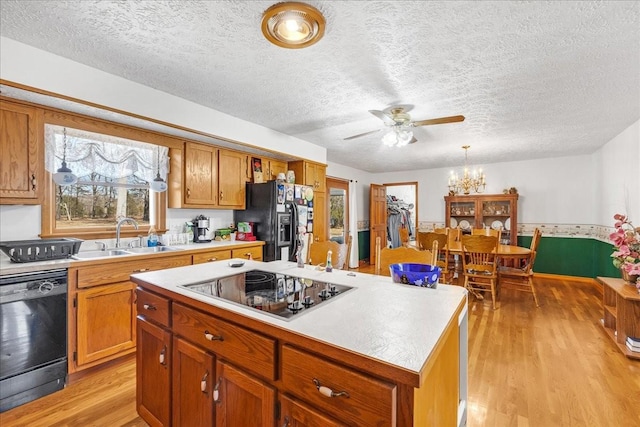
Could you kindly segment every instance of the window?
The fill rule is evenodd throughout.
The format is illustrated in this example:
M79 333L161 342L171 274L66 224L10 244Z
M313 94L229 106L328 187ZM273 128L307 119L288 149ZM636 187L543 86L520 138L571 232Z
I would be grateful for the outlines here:
M146 233L152 227L164 229L164 213L160 212L165 204L164 194L150 191L149 184L158 174L166 180L168 159L166 147L133 140L60 125L46 124L44 129L45 151L45 169L52 174L60 167L63 159L79 180L73 185L59 186L50 179L46 213L43 209L43 235L87 237L112 237L118 219L125 217L134 218L140 227L133 235Z

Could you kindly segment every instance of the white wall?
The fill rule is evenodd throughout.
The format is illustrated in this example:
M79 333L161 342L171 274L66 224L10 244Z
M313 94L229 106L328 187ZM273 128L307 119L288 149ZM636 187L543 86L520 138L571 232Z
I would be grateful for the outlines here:
M627 214L636 226L640 226L640 120L630 126L600 149L595 155L597 159L594 170L598 182L597 191L600 202L598 211L597 224L611 225L613 221L613 215L617 213Z
M347 180L353 180L357 181L358 219L360 221L369 219L369 187L372 182L370 173L335 163L328 163L326 171L326 175L329 177L339 178Z
M154 89L113 75L4 37L0 37L2 52L0 63L0 74L4 80L24 85L126 112L180 126L193 130L254 146L324 163L326 162L326 149L316 145L237 118Z

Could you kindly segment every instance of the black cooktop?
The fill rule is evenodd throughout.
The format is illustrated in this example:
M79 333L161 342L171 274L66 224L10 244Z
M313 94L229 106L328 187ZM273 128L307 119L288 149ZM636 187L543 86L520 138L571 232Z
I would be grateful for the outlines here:
M300 315L322 304L329 302L334 298L352 289L352 287L309 279L305 279L288 274L267 272L260 270L252 270L244 273L208 281L180 286L195 292L245 306L288 320Z

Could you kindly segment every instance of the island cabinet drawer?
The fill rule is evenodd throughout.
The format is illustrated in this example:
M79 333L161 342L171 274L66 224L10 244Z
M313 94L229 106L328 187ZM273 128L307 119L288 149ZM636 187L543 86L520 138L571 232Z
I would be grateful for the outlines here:
M129 280L131 274L142 272L166 269L175 267L191 265L191 255L176 255L168 257L164 257L156 259L149 258L135 259L114 263L77 268L77 284L78 288L85 288L105 284L121 282Z
M282 383L284 391L296 396L350 425L383 426L395 425L396 401L396 386L369 376L287 345L283 345L282 350Z
M276 345L276 340L265 336L186 306L174 302L172 306L172 328L174 333L183 337L205 349L209 350L218 356L263 378L275 381L276 373L275 363Z
M262 246L257 246L253 247L232 249L232 258L238 258L249 259L258 260L262 260Z
M170 301L166 298L147 291L141 288L136 288L137 311L138 315L143 317L148 320L151 320L163 326L169 327L170 313Z
M216 251L212 251L202 253L192 254L193 264L197 264L222 260L226 260L232 258L231 250L220 250Z

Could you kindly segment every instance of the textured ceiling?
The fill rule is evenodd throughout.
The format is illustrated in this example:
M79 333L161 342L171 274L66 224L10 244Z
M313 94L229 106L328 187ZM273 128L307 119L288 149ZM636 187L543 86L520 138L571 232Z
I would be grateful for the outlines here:
M467 2L445 1L308 1L322 11L328 21L324 38L309 48L297 50L282 49L268 43L260 31L261 13L275 2L251 1L1 1L0 6L0 31L1 35L327 148L327 160L371 172L422 169L460 165L465 158L461 145L470 144L469 162L477 164L591 153L640 118L640 1ZM418 142L402 148L387 148L380 142L382 131L345 142L345 137L385 127L382 121L367 112L371 109L381 110L393 104L412 104L411 116L415 120L462 114L465 122L414 128Z

